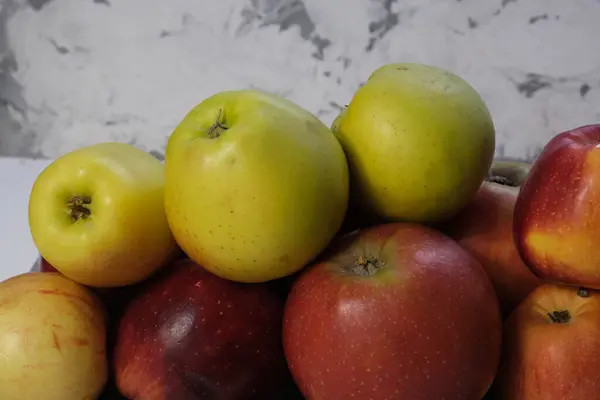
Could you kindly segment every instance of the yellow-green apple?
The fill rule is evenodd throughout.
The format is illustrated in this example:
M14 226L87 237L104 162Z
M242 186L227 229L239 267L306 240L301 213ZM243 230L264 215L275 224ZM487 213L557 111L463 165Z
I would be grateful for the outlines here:
M504 329L504 340L501 365L492 390L498 400L543 400L556 399L565 400L598 399L600 389L600 292L566 285L544 284L535 289L515 310L506 321Z
M219 278L190 260L182 260L169 266L142 284L143 288L127 306L120 321L114 353L114 365L118 387L127 398L146 400L226 399L230 400L277 399L291 382L281 343L281 329L283 302L280 297L269 289L266 283L244 284Z
M98 298L89 290L58 273L29 272L17 276L0 283L0 399L5 400L39 399L50 400L81 399L96 399L107 381L106 332L106 315Z
M480 399L492 383L499 361L501 345L501 317L497 298L490 280L477 260L451 238L431 228L410 223L380 225L350 234L327 250L321 262L305 269L293 285L286 303L283 326L283 342L288 365L299 388L306 398L334 400L340 399Z
M68 278L88 286L101 287L125 286L143 280L170 259L178 249L169 228L164 209L164 165L151 155L128 144L110 142L91 145L68 153L53 161L37 178L31 191L29 203L29 225L33 239L42 257Z
M600 237L600 147L600 124L584 126L560 133L548 142L534 163L530 173L521 188L515 208L514 219L514 238L522 258L535 274L549 281L582 286L600 289L600 247L597 242Z
M504 318L536 287L541 284L541 280L532 273L522 260L513 242L513 213L520 186L524 179L531 165L523 162L509 161L495 161L492 165L489 176L476 193L473 199L454 217L445 223L441 229L458 242L479 260L491 279L499 299Z
M449 218L465 206L475 193L485 177L491 164L495 147L495 131L492 119L484 102L475 89L460 77L448 71L428 65L405 63L385 65L373 72L367 81L354 95L343 115L335 121L332 127L345 151L350 169L353 190L364 208L388 220L397 221L435 222Z
M219 93L206 99L190 111L170 136L166 152L165 206L168 220L177 241L188 256L219 277L241 282L262 282L283 277L299 270L323 250L341 226L348 203L348 167L341 147L329 129L312 114L288 100L261 91L240 90Z

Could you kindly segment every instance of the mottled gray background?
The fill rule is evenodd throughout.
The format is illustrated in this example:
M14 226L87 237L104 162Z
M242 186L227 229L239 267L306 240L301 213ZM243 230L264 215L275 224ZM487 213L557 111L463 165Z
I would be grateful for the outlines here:
M160 154L172 129L190 108L216 91L255 87L278 93L302 105L329 124L372 70L388 62L424 62L450 69L468 80L483 96L494 117L498 136L497 155L529 160L550 137L563 130L600 121L600 0L205 0L0 0L0 155L51 158L83 145L106 140L121 140Z

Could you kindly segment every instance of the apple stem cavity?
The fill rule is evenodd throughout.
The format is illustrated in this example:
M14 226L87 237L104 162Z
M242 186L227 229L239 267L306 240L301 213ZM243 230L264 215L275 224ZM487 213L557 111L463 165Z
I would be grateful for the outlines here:
M91 204L91 198L88 196L82 196L76 195L71 197L67 203L71 217L74 222L84 219L88 218L91 214L91 210L87 206Z
M586 298L590 296L589 290L587 288L581 287L577 289L577 296L584 298Z
M222 133L226 131L229 128L221 122L222 112L222 111L223 110L219 109L217 117L215 123L209 128L207 133L209 138L213 139L216 138L220 137Z
M371 276L375 274L380 270L382 266L380 262L377 258L373 257L360 256L348 269L351 273L361 276Z
M550 319L552 323L566 323L570 322L571 318L569 311L565 310L561 310L559 311L554 311L551 313L547 314Z

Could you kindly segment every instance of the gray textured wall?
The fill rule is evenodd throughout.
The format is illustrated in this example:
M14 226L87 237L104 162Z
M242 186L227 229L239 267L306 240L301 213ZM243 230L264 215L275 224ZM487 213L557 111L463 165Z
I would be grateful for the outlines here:
M329 124L358 87L376 67L389 62L412 61L439 65L460 74L479 90L493 114L498 134L497 155L530 159L549 138L561 130L600 121L600 0L182 0L0 0L0 154L34 157L54 157L82 145L107 140L127 141L151 151L161 152L172 129L190 108L206 97L221 90L256 87L281 94L309 109Z

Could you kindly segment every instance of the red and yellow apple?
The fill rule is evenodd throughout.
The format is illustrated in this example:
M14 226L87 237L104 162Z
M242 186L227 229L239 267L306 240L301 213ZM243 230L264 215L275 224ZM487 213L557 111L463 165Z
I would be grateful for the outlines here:
M304 270L294 283L286 304L283 328L284 347L289 367L299 388L306 398L317 400L376 399L481 399L491 385L499 361L501 345L501 318L498 302L492 284L479 262L455 241L439 232L421 225L404 223L381 225L350 234L326 252L321 262Z
M532 273L522 260L513 242L513 213L520 187L531 165L527 163L506 161L494 161L489 176L466 207L453 218L445 223L442 230L453 238L479 260L491 279L499 299L503 315L507 316L534 288L541 284L541 280Z
M597 242L600 237L600 157L600 124L584 126L560 133L548 142L534 164L520 191L514 213L514 236L517 247L523 259L535 274L549 281L600 289L600 247Z
M39 399L50 400L81 399L96 399L106 383L108 374L106 347L106 315L98 298L89 290L57 273L28 272L17 276L0 283L0 399L5 400Z
M278 398L291 383L281 343L282 300L264 284L242 284L222 279L210 273L189 259L174 263L144 283L140 291L126 307L119 323L114 352L114 366L118 388L128 398L144 400L199 399L260 400Z
M553 399L568 400L597 399L600 395L600 293L592 290L552 284L544 284L536 289L518 306L505 323L502 362L493 390L497 400L546 400Z
M168 225L164 209L163 195L164 181L164 165L153 156L128 144L108 142L84 147L66 154L53 161L36 179L31 192L29 202L29 225L33 239L42 257L68 278L88 286L99 287L125 286L143 280L171 258L177 247Z

